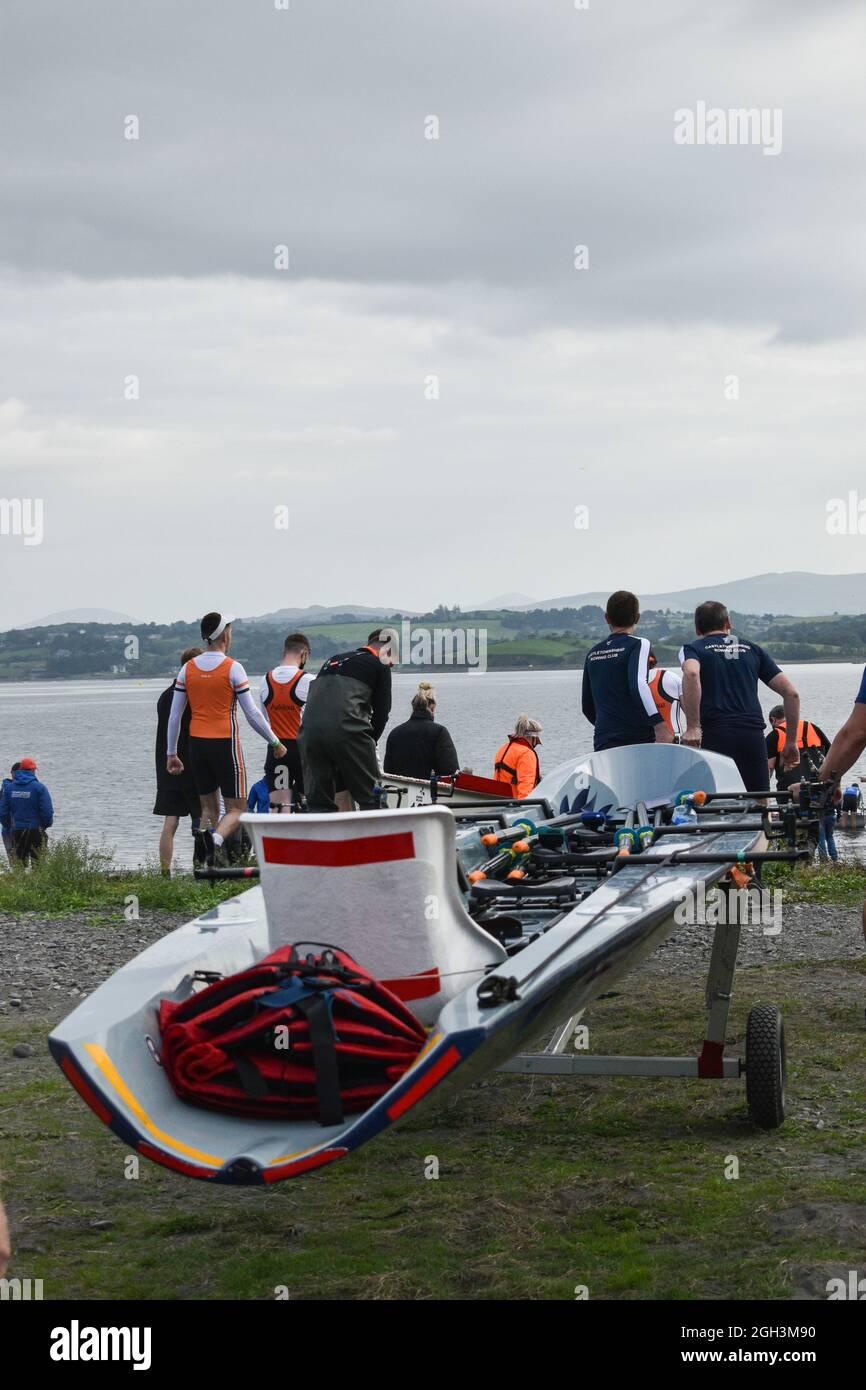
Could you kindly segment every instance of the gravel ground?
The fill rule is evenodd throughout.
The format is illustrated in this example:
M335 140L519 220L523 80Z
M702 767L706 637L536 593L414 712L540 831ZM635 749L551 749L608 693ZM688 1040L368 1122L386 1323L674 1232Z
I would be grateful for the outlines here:
M28 913L16 919L0 914L0 1016L22 1015L47 1019L52 1026L73 1009L80 999L146 947L188 919L188 913L145 912L136 923L117 922L115 913L90 911L51 920ZM761 926L745 925L742 930L738 964L744 966L826 960L858 959L866 954L859 908L782 902L780 934L767 936ZM710 925L681 926L630 978L637 979L644 971L653 976L687 976L692 979L706 969L713 933Z
M120 967L159 938L189 920L190 913L146 912L136 923L116 922L116 908L101 914L97 909L48 920L31 913L15 918L0 914L0 1018L15 1015L47 1019L51 1026L71 1012L79 1001Z

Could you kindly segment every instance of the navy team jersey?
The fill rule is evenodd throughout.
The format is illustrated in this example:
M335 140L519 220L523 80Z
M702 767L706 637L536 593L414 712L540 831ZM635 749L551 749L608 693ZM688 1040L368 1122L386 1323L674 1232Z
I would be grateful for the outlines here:
M763 730L765 723L757 692L758 681L768 684L780 673L780 668L759 645L730 634L713 634L696 638L682 648L680 655L681 664L692 658L700 663L701 696L700 719L705 729L748 728Z
M592 648L587 654L584 662L582 688L582 712L595 729L593 746L596 751L623 745L654 742L654 726L663 721L654 701L647 679L650 644L648 640L623 633L612 635Z
M859 691L854 703L862 703L866 704L866 667L864 667L863 674Z

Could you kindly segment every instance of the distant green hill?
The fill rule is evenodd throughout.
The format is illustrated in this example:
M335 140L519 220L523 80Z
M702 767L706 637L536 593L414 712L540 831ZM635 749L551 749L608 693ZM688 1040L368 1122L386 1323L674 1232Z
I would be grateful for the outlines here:
M126 679L173 676L184 648L201 644L197 623L141 624L68 622L32 628L18 628L0 634L0 681L96 677ZM493 669L555 669L581 666L586 651L605 634L602 608L596 604L577 608L461 612L444 608L411 619L411 632L472 628L486 633L486 664ZM779 662L866 660L866 615L784 619L733 614L734 631L765 645ZM262 672L278 662L287 626L258 621L237 621L232 651L250 672ZM675 664L680 646L693 634L690 614L651 610L644 614L638 631L652 640L661 663ZM357 621L329 621L303 627L311 642L313 669L334 652L363 644L371 627L370 618ZM391 622L401 632L401 619L396 615ZM442 669L436 665L416 669Z

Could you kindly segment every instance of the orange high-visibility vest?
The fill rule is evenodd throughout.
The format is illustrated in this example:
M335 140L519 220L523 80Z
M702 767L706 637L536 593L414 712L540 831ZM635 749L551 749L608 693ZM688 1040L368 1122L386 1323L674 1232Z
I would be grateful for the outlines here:
M520 799L528 796L541 780L538 756L530 744L524 739L510 737L497 751L494 764L494 780L508 785L514 797Z
M798 724L797 735L797 748L813 747L821 748L821 740L814 728L808 721L800 720ZM776 727L778 738L778 750L780 750L787 738L786 721L782 721Z

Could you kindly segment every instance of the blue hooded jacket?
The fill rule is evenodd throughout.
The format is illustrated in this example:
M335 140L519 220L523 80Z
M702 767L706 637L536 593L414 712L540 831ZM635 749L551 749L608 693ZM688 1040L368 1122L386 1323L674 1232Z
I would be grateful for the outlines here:
M251 786L248 798L248 811L255 813L270 813L270 801L266 778L262 778Z
M29 829L48 829L53 823L53 806L49 791L45 785L38 780L34 772L19 768L10 779L4 780L0 794L0 824L5 832Z

